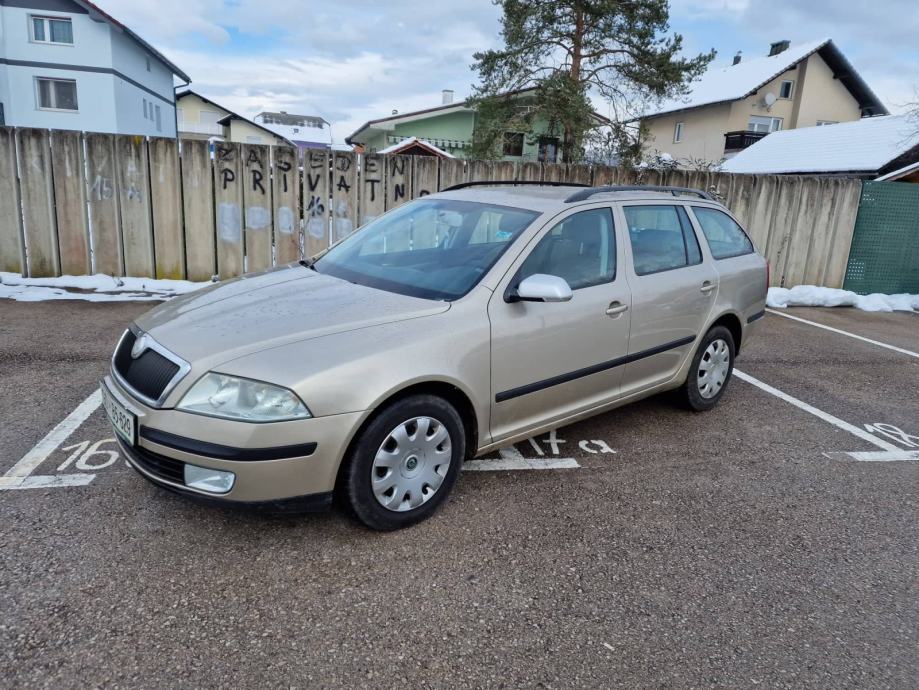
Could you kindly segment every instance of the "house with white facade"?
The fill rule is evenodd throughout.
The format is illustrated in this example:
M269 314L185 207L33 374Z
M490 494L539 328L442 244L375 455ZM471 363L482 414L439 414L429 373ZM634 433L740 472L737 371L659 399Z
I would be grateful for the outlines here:
M270 130L292 142L301 150L312 148L326 149L332 147L331 124L321 116L293 114L284 111L276 112L265 111L258 114L253 118L254 122Z
M92 3L84 0L0 0L0 125L170 137L176 136L174 76L188 83L189 77L142 38Z

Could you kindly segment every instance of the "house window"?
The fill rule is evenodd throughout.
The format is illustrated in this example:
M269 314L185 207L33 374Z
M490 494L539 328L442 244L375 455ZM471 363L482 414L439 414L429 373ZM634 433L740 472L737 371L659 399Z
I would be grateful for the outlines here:
M674 135L673 139L674 143L681 143L683 137L684 122L677 122L675 125Z
M146 99L143 99L143 108L144 118L148 120L148 103Z
M156 128L158 132L162 132L161 109L160 105L155 105L155 112Z
M778 131L782 129L783 118L758 116L751 116L749 120L747 130L752 132L763 133L768 133Z
M151 62L149 57L147 57L145 58L146 62L146 71L150 72L151 70Z
M555 163L557 160L558 146L559 141L558 138L552 137L540 137L538 144L538 162L544 162Z
M505 132L504 136L503 155L508 156L522 156L523 154L524 137L523 133Z
M72 24L70 18L55 18L49 17L31 16L31 40L34 42L73 45Z
M785 99L791 99L793 95L794 89L794 81L788 80L781 82L779 93L779 97Z
M820 120L816 121L816 126L825 126L829 125L838 124L838 121Z
M76 80L70 80L43 78L36 78L39 109L55 110L78 111L77 103Z

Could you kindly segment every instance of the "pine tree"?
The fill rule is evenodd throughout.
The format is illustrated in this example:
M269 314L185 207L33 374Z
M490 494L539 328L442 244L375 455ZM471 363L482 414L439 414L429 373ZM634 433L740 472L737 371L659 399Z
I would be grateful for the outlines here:
M502 26L503 49L475 53L473 67L481 79L469 102L478 109L471 157L500 158L506 132L523 132L532 138L535 122L548 123L549 134L561 137L562 160L570 162L581 158L591 132L596 130L597 122L588 96L592 92L609 102L615 116L605 136L620 148L637 145L625 122L637 114L636 105L685 93L688 84L703 72L715 55L714 51L689 58L680 57L682 36L669 33L669 6L667 0L492 0L503 9ZM533 88L523 101L513 93Z

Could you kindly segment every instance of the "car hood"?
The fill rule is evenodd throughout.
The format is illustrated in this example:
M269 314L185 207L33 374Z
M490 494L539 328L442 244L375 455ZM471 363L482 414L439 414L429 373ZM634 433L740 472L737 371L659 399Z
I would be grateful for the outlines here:
M421 299L370 288L318 273L298 265L294 265L237 279L176 298L147 313L137 320L137 325L165 347L195 366L205 364L210 367L234 358L293 342L391 322L437 314L449 309L449 303Z

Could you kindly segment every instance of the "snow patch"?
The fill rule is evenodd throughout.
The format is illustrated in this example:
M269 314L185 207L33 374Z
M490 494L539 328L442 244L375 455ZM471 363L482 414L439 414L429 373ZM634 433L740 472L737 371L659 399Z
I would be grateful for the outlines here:
M16 273L0 272L0 297L21 301L76 300L99 302L106 301L161 301L208 286L212 282L194 282L190 281L128 277L115 277L103 274L84 276L65 276L49 278L25 278Z
M769 287L767 298L767 306L773 308L784 308L792 306L827 307L850 306L864 311L875 312L908 311L919 311L919 295L903 294L888 295L877 293L866 295L861 295L845 290L807 285L802 285L789 288Z

